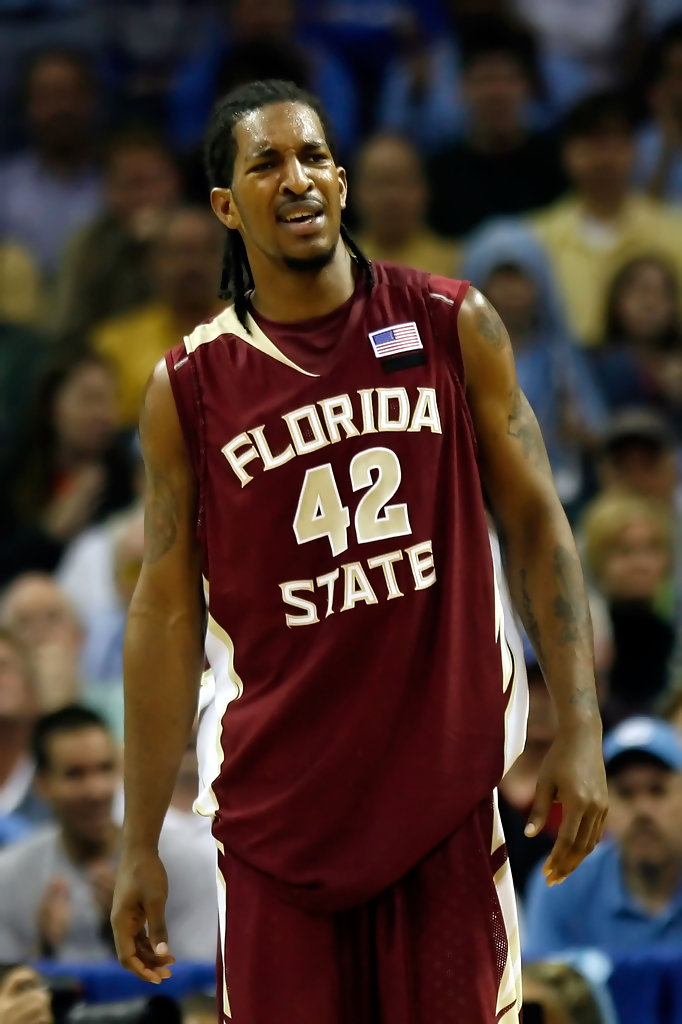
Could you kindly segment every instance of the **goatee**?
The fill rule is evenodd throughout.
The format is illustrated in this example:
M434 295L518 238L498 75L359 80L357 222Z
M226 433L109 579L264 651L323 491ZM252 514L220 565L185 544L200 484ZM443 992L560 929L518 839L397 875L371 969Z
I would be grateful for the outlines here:
M325 268L333 259L336 249L336 244L326 251L310 257L304 258L291 257L285 255L283 259L286 266L293 271L301 273L307 273L316 272Z

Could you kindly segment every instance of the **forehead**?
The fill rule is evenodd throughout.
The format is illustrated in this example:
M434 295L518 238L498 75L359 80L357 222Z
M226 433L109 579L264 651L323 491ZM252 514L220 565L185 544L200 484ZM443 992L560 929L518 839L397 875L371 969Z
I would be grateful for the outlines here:
M653 760L640 760L633 759L632 763L619 766L608 780L616 791L620 788L636 788L672 784L677 776L673 771L664 765Z
M288 149L296 149L307 144L325 142L326 140L323 127L317 114L306 104L299 102L284 102L271 104L249 112L236 124L234 131L234 137L237 144L237 159L245 159L267 150L284 151Z
M114 746L112 738L104 728L97 725L93 725L62 732L58 732L51 736L48 741L51 761L54 767L58 765L63 768L72 765L82 765L109 759L114 756Z

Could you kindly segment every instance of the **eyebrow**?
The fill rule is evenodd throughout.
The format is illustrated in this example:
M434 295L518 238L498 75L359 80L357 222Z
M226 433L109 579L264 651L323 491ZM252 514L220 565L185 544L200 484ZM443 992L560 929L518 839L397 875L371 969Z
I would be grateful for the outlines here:
M249 160L255 160L262 159L278 155L281 151L272 145L261 149L249 156ZM327 147L327 143L323 140L310 140L305 142L299 147L299 151L308 151Z

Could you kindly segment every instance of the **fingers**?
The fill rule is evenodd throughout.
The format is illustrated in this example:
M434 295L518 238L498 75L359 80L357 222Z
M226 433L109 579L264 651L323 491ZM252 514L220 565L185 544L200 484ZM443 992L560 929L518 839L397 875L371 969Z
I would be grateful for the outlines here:
M171 976L169 965L175 962L174 958L168 953L164 954L158 954L154 952L148 936L144 930L136 935L131 943L117 943L117 948L122 966L135 974L139 977L154 984L159 984L163 980Z
M577 814L565 816L559 831L556 841L543 869L547 884L551 886L562 882L592 851L599 841L603 832L605 813L592 807L582 815Z
M159 901L150 901L147 907L148 923L148 931L150 946L154 953L160 957L164 957L168 955L169 951L168 942L168 936L165 919L165 901L157 900Z
M536 835L544 828L553 803L555 794L554 787L547 783L539 779L537 784L535 797L525 830L525 836L532 837Z

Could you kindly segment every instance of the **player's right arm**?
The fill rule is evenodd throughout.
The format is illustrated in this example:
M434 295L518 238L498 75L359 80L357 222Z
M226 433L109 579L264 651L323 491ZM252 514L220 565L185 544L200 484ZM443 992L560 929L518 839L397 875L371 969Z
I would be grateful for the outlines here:
M170 974L164 913L168 882L158 854L158 840L195 714L203 664L202 643L204 609L201 594L200 556L195 531L197 501L196 481L188 460L165 363L160 362L150 380L143 403L140 430L146 477L144 558L140 577L129 609L124 646L125 727L124 773L125 801L123 848L114 897L111 923L121 964L143 978L157 983Z

